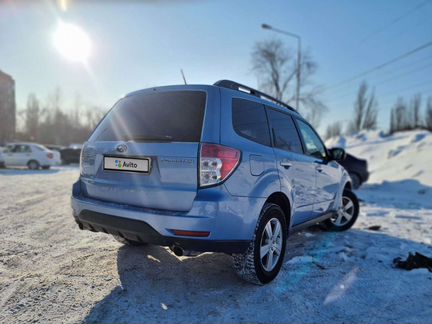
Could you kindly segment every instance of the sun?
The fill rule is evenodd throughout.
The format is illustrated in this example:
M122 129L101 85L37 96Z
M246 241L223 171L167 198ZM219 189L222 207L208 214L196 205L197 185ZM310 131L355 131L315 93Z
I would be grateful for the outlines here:
M53 43L55 47L62 56L66 59L73 62L79 62L85 64L87 63L91 55L92 49L92 43L90 38L86 32L83 29L76 25L71 23L59 22L56 30L53 35Z

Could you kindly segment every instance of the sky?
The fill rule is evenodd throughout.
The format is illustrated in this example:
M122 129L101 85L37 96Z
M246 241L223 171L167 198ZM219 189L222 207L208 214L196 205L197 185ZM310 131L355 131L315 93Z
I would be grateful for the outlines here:
M391 107L399 96L409 99L416 93L423 93L423 99L432 94L432 45L377 71L348 82L350 78L432 41L432 0L389 0L373 1L313 0L283 1L222 0L110 1L28 1L0 0L0 70L9 74L16 80L16 97L18 109L25 109L28 93L35 93L42 101L57 87L61 88L65 107L70 110L77 95L86 103L109 109L115 101L128 92L148 87L183 83L179 69L183 68L188 84L211 84L220 79L231 79L257 88L257 77L251 69L251 53L255 42L278 38L295 51L297 44L295 39L260 28L263 23L300 35L303 48L308 50L319 66L312 81L323 90L319 97L328 107L321 124L321 132L328 123L339 120L345 123L350 119L356 94L360 83L365 80L375 91L378 102L380 128L387 129ZM68 61L53 45L53 36L61 22L77 25L88 35L93 49L86 63Z

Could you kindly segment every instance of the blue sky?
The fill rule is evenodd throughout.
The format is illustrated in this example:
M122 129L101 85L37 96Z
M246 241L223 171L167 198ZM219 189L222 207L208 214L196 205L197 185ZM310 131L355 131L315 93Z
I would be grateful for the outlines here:
M18 3L9 0L0 2L0 69L12 75L16 81L17 106L24 109L28 93L35 92L42 100L57 86L61 86L66 106L71 106L78 92L85 102L108 108L125 93L150 86L182 83L180 68L184 70L188 83L212 83L220 79L231 79L253 86L257 86L257 79L252 71L250 54L255 42L278 37L295 49L295 40L261 29L260 24L264 22L301 35L304 48L309 49L319 67L314 79L315 83L326 88L321 97L330 109L323 120L323 128L329 121L349 119L357 89L362 78L335 88L331 86L432 40L432 0L423 4L423 0L401 1L338 1L334 0L316 1L197 1L106 1L69 1L67 12L61 11L56 2L45 1L37 2L23 1ZM409 97L419 92L425 97L432 94L432 46L364 78L375 88L379 104L379 126L387 129L389 110L398 96ZM53 47L52 36L59 19L79 25L92 39L94 50L86 69L82 64L67 62Z

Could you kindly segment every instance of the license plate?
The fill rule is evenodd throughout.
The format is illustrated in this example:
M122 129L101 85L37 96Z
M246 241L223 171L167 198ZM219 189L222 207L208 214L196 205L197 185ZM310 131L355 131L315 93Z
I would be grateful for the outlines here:
M137 159L137 158L110 157L109 157L104 157L104 170L122 171L148 173L150 168L150 159L148 158Z

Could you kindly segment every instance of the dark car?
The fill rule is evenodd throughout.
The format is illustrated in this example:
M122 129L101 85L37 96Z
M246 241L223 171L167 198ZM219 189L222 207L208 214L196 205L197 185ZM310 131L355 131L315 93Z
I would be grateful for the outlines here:
M339 162L348 172L352 180L352 185L354 189L358 189L361 185L363 183L367 181L369 176L368 167L367 161L363 159L359 159L350 154L346 154L346 159Z
M79 162L81 152L81 148L76 148L66 147L68 148L63 148L60 152L63 165L64 164L80 163Z

